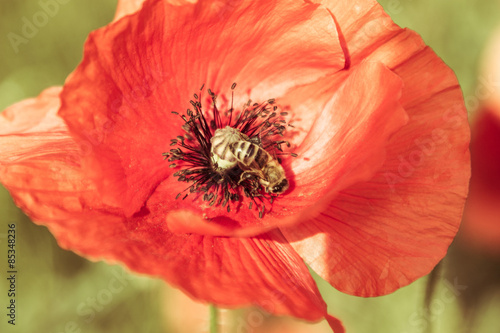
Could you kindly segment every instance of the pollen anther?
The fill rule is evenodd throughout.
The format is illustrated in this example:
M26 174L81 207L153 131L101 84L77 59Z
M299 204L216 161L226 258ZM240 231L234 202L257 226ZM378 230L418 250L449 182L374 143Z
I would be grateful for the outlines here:
M217 95L209 89L211 112L204 113L202 109L202 87L199 93L193 94L194 100L189 101L193 108L188 110L182 115L175 111L171 113L180 116L184 123L181 128L186 132L184 136L178 136L170 141L171 146L179 146L162 155L170 162L179 161L168 166L172 168L182 168L173 174L180 182L192 183L185 190L183 200L190 194L203 193L202 198L209 206L218 205L227 206L227 212L231 211L230 202L239 202L241 198L238 192L242 191L250 201L248 209L252 209L254 202L259 212L259 218L265 214L265 199L272 204L276 196L286 191L289 186L285 171L277 155L297 155L292 153L283 153L281 144L291 145L285 140L274 140L275 136L283 137L286 122L283 118L288 112L275 112L279 109L274 98L260 104L248 101L240 112L235 112L232 97L230 107L222 115L217 106ZM236 83L230 87L233 95ZM180 192L176 198L181 197Z

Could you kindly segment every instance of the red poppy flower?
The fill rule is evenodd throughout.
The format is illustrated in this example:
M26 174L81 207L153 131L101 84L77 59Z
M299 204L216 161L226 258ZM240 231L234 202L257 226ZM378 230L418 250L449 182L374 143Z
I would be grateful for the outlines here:
M142 9L90 34L83 61L68 79L61 94L56 88L45 91L38 98L19 103L6 110L1 119L1 180L17 202L36 222L48 226L61 246L87 257L125 264L134 271L160 277L198 299L228 307L256 304L276 315L290 315L313 321L325 317L336 331L343 332L341 324L329 314L305 263L335 287L352 295L373 296L389 293L428 273L444 255L459 225L469 177L468 128L461 92L453 73L414 32L397 27L375 1L325 1L321 3L275 0L174 2L154 0L144 2ZM251 168L241 159L233 161L241 141L268 160ZM240 139L214 150L215 131L229 125ZM278 158L280 149L297 155Z
M500 30L496 31L486 49L478 87L476 91L476 96L483 98L481 108L475 112L475 116L472 122L471 154L472 158L472 174L469 194L464 215L464 222L461 229L461 239L466 244L482 251L486 251L494 255L500 254L500 148L500 62L498 58L500 51Z

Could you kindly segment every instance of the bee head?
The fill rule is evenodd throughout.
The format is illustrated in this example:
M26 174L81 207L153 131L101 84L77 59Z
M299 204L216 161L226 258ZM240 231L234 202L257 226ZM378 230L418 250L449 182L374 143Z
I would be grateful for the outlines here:
M281 182L276 185L275 185L270 188L270 192L274 194L280 194L284 192L288 189L289 185L287 179L283 179Z

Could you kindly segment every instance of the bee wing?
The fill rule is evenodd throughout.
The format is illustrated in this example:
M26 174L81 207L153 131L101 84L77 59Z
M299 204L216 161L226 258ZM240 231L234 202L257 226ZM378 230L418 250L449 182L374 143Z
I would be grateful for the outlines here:
M242 171L243 169L245 173L250 174L254 176L259 179L264 179L265 175L263 174L262 170L249 168L243 165L242 166Z

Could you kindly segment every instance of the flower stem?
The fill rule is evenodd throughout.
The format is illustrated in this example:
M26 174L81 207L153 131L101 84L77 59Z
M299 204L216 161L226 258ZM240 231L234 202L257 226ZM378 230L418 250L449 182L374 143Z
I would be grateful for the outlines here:
M218 333L218 310L216 306L211 304L210 307L210 333Z

